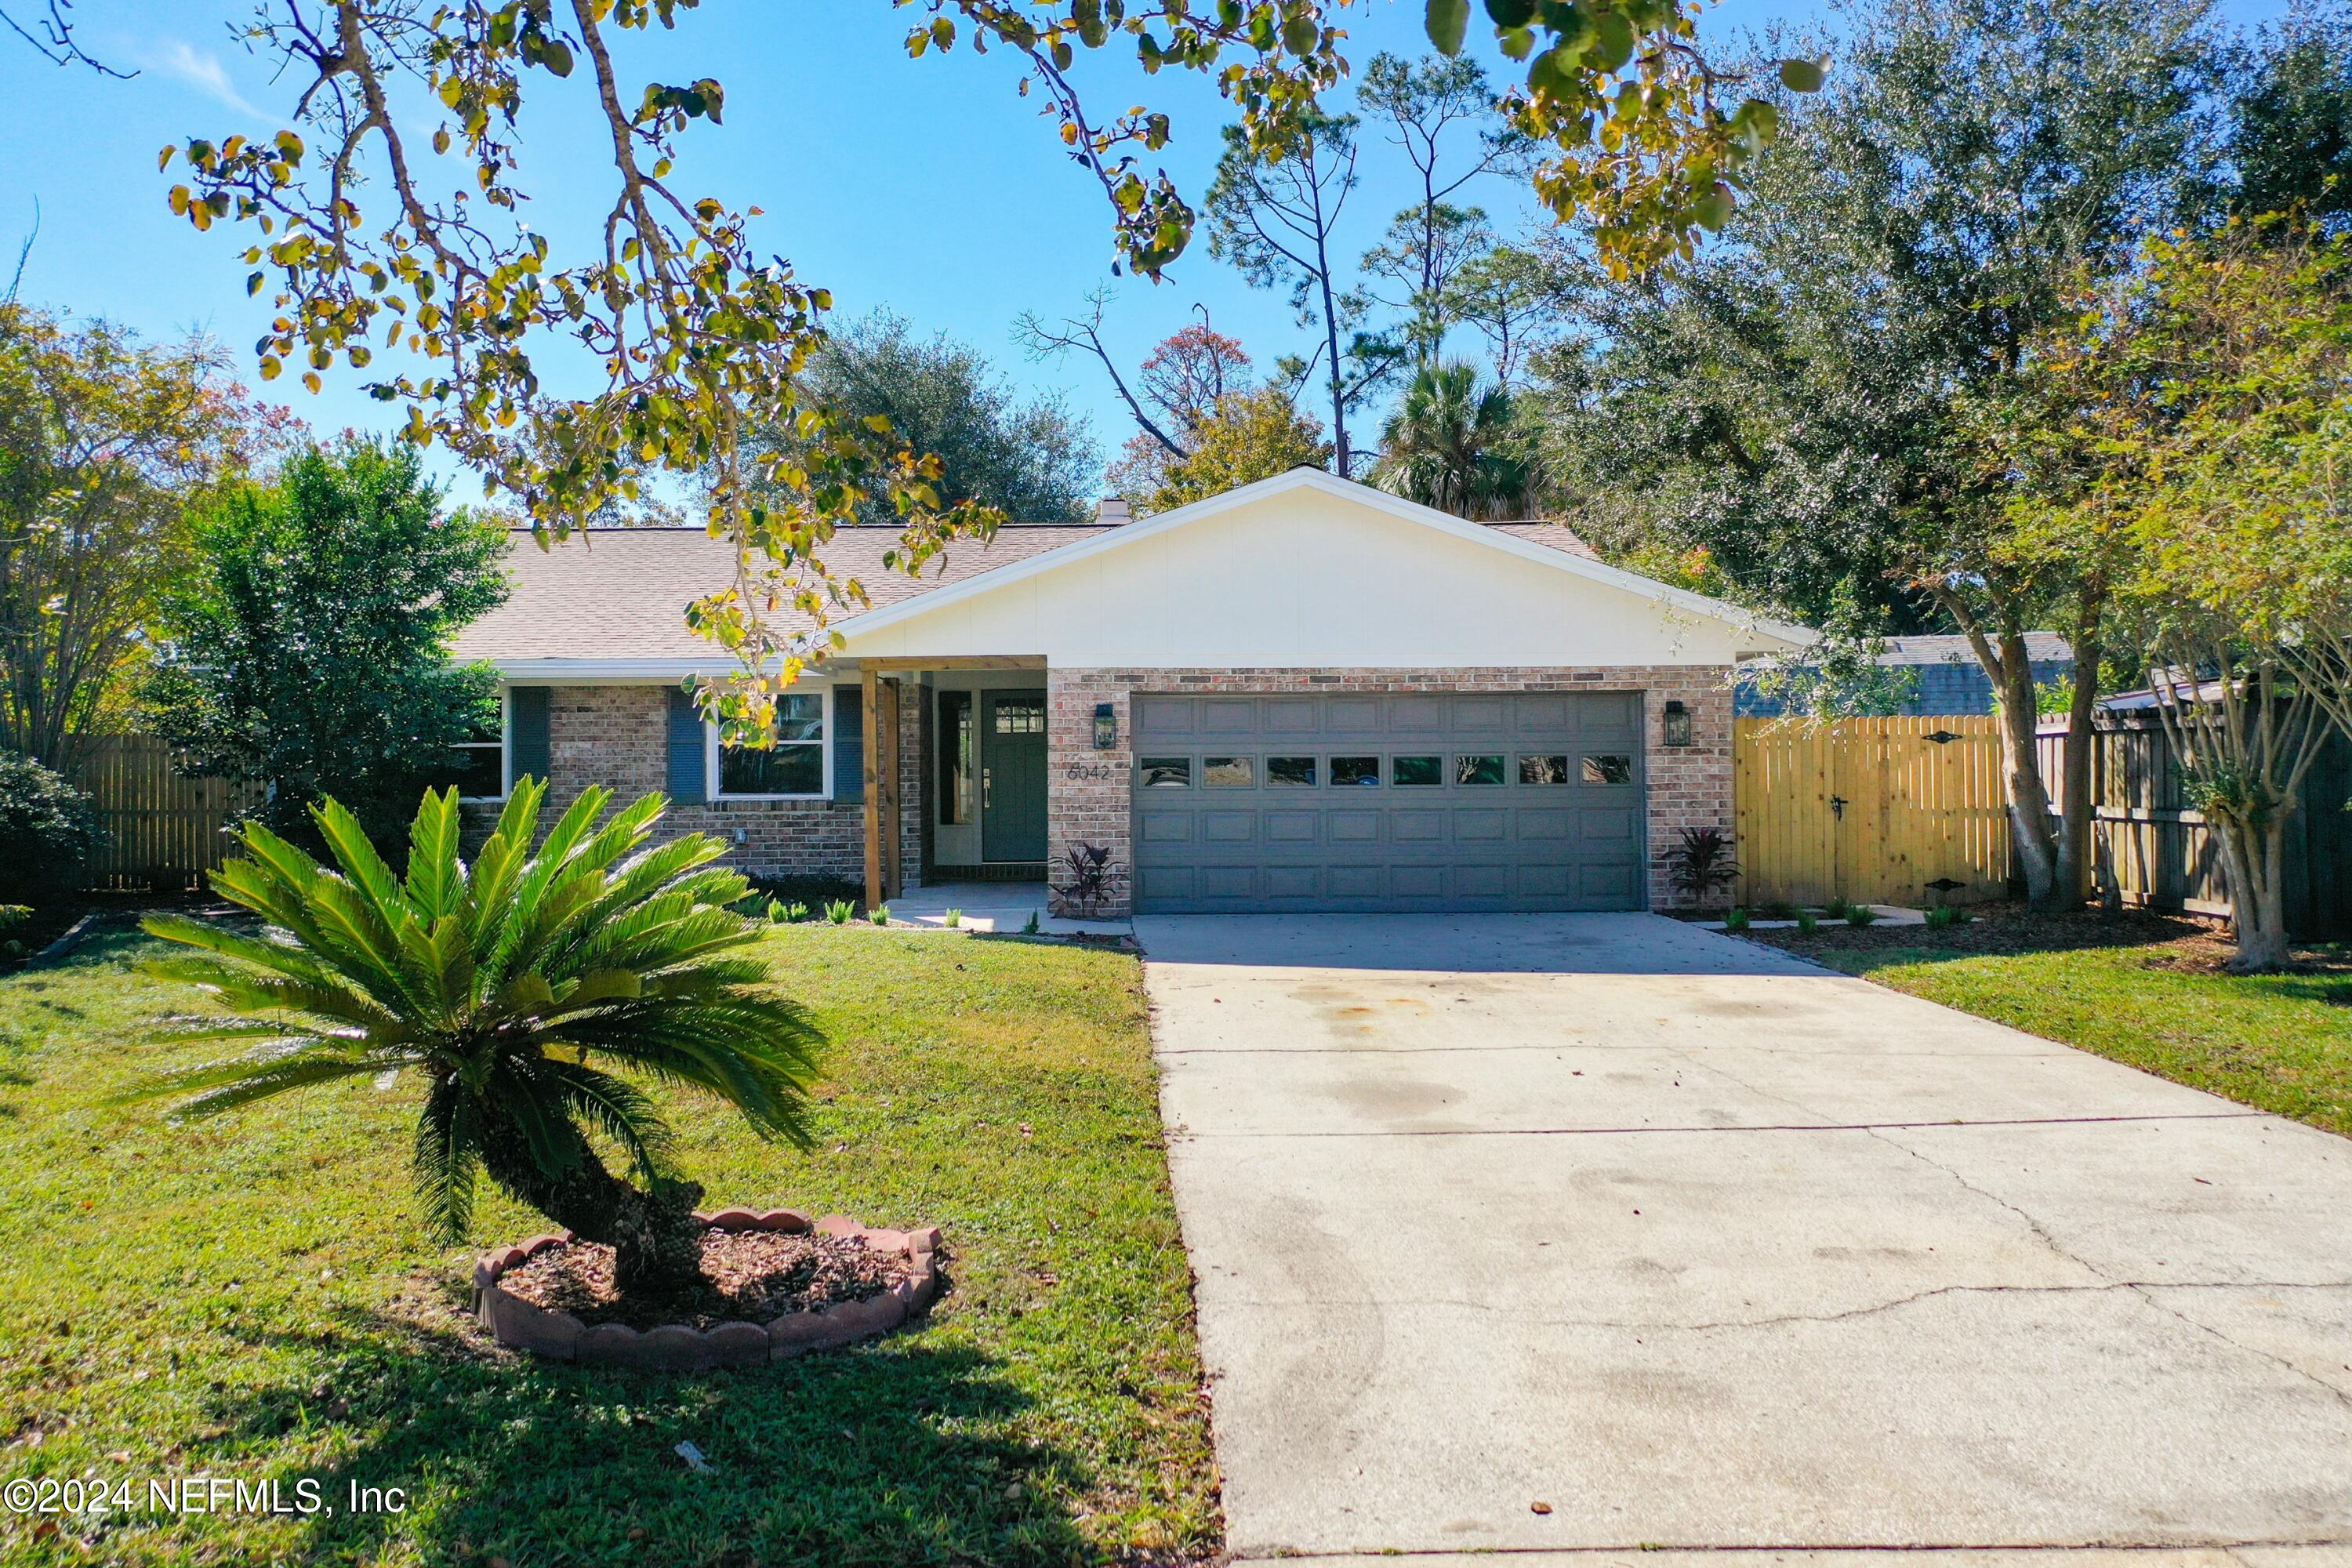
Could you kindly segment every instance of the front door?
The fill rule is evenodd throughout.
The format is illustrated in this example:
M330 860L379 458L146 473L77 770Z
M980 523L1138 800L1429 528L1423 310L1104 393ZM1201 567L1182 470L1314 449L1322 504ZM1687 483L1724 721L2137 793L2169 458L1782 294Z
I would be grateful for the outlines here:
M1044 691L982 692L982 849L983 861L1043 862L1046 856L1046 702Z

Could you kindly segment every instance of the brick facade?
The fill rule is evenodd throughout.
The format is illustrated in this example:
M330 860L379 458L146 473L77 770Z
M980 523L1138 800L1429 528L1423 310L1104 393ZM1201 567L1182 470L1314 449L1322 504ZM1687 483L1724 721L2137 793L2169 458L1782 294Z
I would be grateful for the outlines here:
M1130 868L1131 694L1139 692L1641 691L1643 695L1651 907L1670 908L1675 896L1656 857L1685 827L1715 826L1732 832L1732 696L1727 669L1705 666L1582 668L1161 669L1055 668L1048 670L1048 858L1053 863L1076 843L1108 845L1120 868ZM590 784L609 784L623 801L665 785L667 686L556 686L550 709L551 806L559 811ZM709 832L730 845L727 863L751 873L863 879L863 807L827 801L720 801L673 806L665 825L672 830ZM902 847L904 880L912 887L927 874L929 803L923 715L930 692L909 681L901 710ZM1662 736L1664 703L1678 698L1693 718L1694 744L1667 748ZM1118 719L1119 745L1101 752L1094 748L1095 707L1110 701Z
M592 784L609 784L621 803L666 786L667 686L662 685L554 686L550 705L549 812L560 812ZM702 805L673 804L663 823L666 832L708 832L730 844L726 864L751 874L835 877L860 883L864 874L863 806L856 802L717 800ZM927 815L920 731L920 688L910 688L901 706L902 852L905 880L913 886L925 868L921 826ZM486 826L495 808L471 808L477 822Z
M1133 772L1131 694L1156 693L1640 691L1643 693L1651 907L1672 908L1674 892L1657 857L1686 827L1715 826L1732 833L1732 694L1727 668L1704 666L1463 668L1051 668L1049 672L1048 853L1052 865L1075 843L1109 846L1119 867L1131 868L1130 798ZM1667 748L1662 736L1664 703L1679 699L1693 720L1693 745ZM1107 700L1117 713L1120 745L1115 750L1094 750L1094 709Z

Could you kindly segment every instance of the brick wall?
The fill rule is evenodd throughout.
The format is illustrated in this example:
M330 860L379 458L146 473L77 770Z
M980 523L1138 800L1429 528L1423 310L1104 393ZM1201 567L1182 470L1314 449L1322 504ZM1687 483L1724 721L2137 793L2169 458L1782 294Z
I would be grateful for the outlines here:
M554 687L551 699L549 801L542 810L542 826L592 784L609 784L621 803L665 786L667 687L658 685ZM721 801L699 805L673 805L664 820L664 833L709 832L730 846L725 863L751 874L837 877L862 883L864 872L863 805L825 801ZM920 742L921 689L910 686L901 705L902 845L904 879L912 886L923 868L924 772ZM470 807L469 816L484 831L496 808Z
M1732 833L1732 695L1727 667L1661 666L1533 668L1143 669L1055 668L1049 670L1048 854L1055 863L1072 844L1109 845L1119 866L1132 869L1129 810L1133 760L1129 696L1135 692L1203 692L1640 691L1645 694L1647 828L1651 907L1672 908L1675 893L1656 858L1686 827L1715 826ZM1666 700L1679 699L1692 715L1693 745L1664 747L1662 719ZM1118 721L1119 748L1097 752L1093 747L1094 710L1104 700L1112 703Z

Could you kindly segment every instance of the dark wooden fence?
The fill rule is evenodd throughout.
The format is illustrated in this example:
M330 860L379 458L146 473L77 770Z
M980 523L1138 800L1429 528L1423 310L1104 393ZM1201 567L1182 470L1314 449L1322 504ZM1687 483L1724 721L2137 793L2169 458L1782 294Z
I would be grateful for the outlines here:
M221 831L236 813L259 802L259 788L189 776L175 770L172 747L150 735L106 736L92 742L68 775L92 796L107 839L89 868L90 886L99 889L183 891L200 887L205 877L226 859L228 843Z
M2092 761L2095 850L2101 875L2113 880L2128 905L2226 916L2231 908L2222 865L2204 817L2187 800L2178 767L2158 721L2151 716L2103 715L2095 731ZM2290 932L2306 942L2352 938L2352 745L2338 734L2306 779L2302 807L2287 824L2286 911ZM2042 760L2054 800L2060 790L2063 723L2041 733Z

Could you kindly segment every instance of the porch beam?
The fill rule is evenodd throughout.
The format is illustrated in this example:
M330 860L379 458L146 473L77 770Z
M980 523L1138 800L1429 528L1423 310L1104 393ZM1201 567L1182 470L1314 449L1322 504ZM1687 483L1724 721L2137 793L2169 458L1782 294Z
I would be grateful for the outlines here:
M869 663L862 670L863 784L864 879L866 901L869 910L887 901L882 858L878 710L880 683L877 670Z
M926 670L943 671L964 670L1043 669L1048 665L1045 656L897 656L863 658L858 660L861 669L871 671Z

